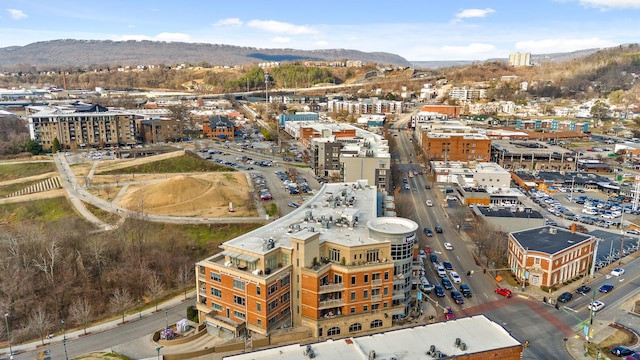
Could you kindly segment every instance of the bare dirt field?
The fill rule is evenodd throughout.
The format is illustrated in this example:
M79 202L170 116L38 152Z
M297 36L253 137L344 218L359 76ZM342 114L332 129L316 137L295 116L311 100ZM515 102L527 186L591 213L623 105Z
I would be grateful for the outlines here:
M118 201L116 205L132 210L157 215L167 215L191 217L234 217L257 216L254 203L250 196L250 189L245 175L241 173L206 173L204 174L182 175L172 176L160 181L156 181L149 184L142 184L130 185ZM234 213L229 212L229 202L233 203ZM160 175L162 179L166 175Z

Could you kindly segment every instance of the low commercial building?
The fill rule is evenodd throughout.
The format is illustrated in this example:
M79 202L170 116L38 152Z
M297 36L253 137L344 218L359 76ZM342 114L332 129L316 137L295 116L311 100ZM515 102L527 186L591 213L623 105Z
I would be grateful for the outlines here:
M256 230L221 244L223 251L196 264L197 306L201 321L208 325L211 332L223 337L247 335L253 333L268 334L277 329L289 327L306 327L318 338L344 336L372 330L383 330L391 328L393 320L407 316L411 300L411 268L418 225L412 220L395 217L379 217L383 212L383 205L378 199L378 191L364 180L351 183L326 184L307 203L285 216Z
M427 161L469 161L486 162L491 160L491 139L484 134L474 133L436 132L422 132L422 150Z
M210 117L208 121L203 121L203 135L210 139L218 139L235 140L236 133L239 129L232 120L225 116L215 115Z
M507 259L510 268L515 269L514 274L520 281L525 281L532 286L558 287L566 282L588 274L591 270L594 258L596 242L594 236L577 232L575 224L570 229L566 229L554 226L543 226L509 233Z
M224 357L225 360L274 360L278 359L297 360L317 359L344 360L399 359L405 360L448 359L483 360L488 359L518 360L522 358L522 344L500 325L490 320L484 314L464 318L359 337L351 337L307 345L297 344Z
M481 217L487 224L491 225L498 230L506 233L513 232L540 227L545 225L545 219L541 213L529 207L519 206L512 206L513 207L481 206L474 206L473 209L475 216Z

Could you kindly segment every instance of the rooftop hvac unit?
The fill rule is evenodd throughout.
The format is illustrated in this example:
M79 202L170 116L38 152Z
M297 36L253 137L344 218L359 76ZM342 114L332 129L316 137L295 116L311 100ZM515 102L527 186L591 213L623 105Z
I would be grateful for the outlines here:
M460 338L456 338L455 341L455 346L458 347L460 346L461 340Z
M461 343L460 346L460 350L464 351L467 350L467 346L466 343Z
M552 234L557 234L557 228L553 227L550 227L549 229L549 233Z
M376 355L375 350L370 350L368 356L368 360L371 360L375 359Z

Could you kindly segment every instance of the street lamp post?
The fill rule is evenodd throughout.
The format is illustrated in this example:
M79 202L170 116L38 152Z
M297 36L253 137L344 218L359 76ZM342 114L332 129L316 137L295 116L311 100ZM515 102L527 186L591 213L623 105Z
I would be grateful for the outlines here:
M160 351L162 347L161 345L160 347L158 347L156 348L157 354L157 359L160 360Z
M141 300L139 299L136 301L138 302L139 312L139 316L140 320L142 318L141 313Z
M4 316L5 318L5 324L7 332L8 341L9 347L10 356L10 360L13 360L13 356L11 340L10 331L8 320L9 314L7 313L6 312Z
M165 330L169 329L168 328L168 310L165 310Z
M65 355L65 360L69 360L66 346L66 329L64 319L61 320L61 321L63 328L63 344Z

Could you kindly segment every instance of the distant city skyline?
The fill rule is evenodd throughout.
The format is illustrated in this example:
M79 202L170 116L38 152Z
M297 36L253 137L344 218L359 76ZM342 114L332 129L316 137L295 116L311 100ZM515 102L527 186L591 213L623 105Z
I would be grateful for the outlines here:
M0 12L0 47L22 46L35 42L59 39L124 40L146 40L220 44L261 48L285 48L308 50L341 48L372 52L386 52L399 55L410 61L481 60L492 58L507 58L512 52L550 53L616 46L622 44L640 42L640 28L636 25L640 14L640 0L542 0L531 2L458 0L445 2L407 1L401 3L328 0L312 4L287 0L268 2L213 1L190 3L142 0L136 1L82 2L63 0L52 2L9 0L3 2Z

